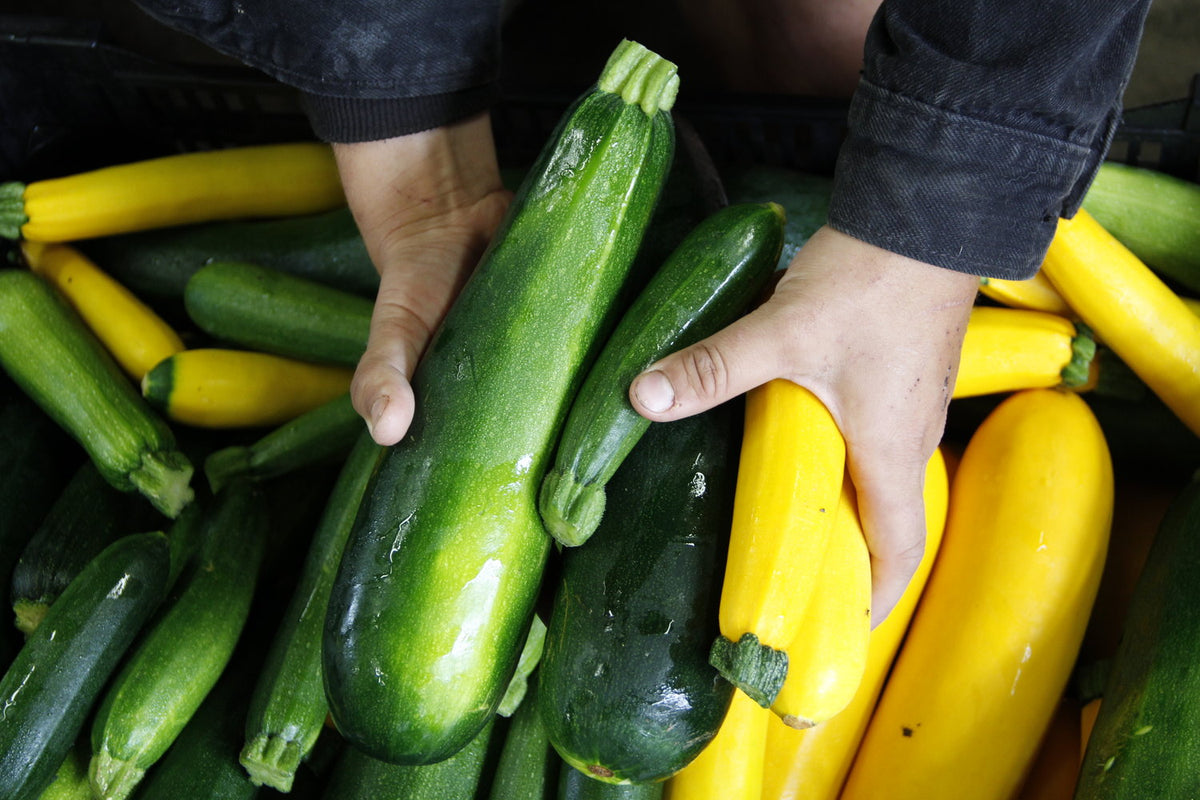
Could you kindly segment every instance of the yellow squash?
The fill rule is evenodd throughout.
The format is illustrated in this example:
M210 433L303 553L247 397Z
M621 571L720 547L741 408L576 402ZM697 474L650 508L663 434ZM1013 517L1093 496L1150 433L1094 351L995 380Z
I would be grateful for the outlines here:
M815 727L805 730L790 728L775 715L768 728L764 766L762 800L836 800L900 644L939 550L947 513L948 485L947 462L940 448L931 459L926 469L924 495L927 533L924 554L915 574L900 599L886 618L870 632L866 665L854 695L847 706L835 716Z
M1149 268L1083 209L1073 219L1060 221L1042 267L1063 297L1103 342L1194 432L1200 435L1200 318Z
M989 298L1007 307L1042 311L1070 318L1073 314L1070 307L1044 273L1040 271L1033 277L1026 280L1012 280L981 278L980 283L980 293Z
M1068 318L1042 311L984 306L977 306L972 309L964 339L953 397L958 398L1064 385L1073 388L1082 388L1091 384L1095 345L1091 337Z
M954 478L944 541L934 569L847 780L843 800L962 800L1007 800L1018 790L1058 703L1076 659L1103 568L1113 506L1112 462L1101 428L1083 398L1069 391L1036 388L1012 395L994 409L971 437Z
M216 428L256 427L278 425L348 392L353 372L349 368L311 363L260 352L214 348L183 350L166 359L147 373L142 382L142 394L171 420L199 427Z
M184 349L184 344L174 329L156 313L125 287L102 270L81 252L70 245L21 242L21 250L26 263L32 271L43 276L59 290L127 374L139 381L152 368L164 359Z
M786 647L795 639L799 623L816 586L822 560L832 532L845 470L845 443L827 408L808 390L781 378L752 389L746 396L745 419L729 547L719 607L720 637L714 646L714 665L732 682L766 708L778 692L787 669Z
M788 645L788 668L785 680L771 708L790 728L803 729L825 722L847 706L860 684L867 663L871 623L871 560L859 518L855 490L848 476L844 480L833 529L815 581L814 591L803 614L797 616L798 634Z
M23 184L0 184L0 235L32 241L61 242L169 226L224 219L287 216L328 211L346 202L330 146L322 143L304 142L242 147L177 154Z
M725 718L717 734L691 762L665 782L663 800L760 800L762 784L763 757L767 728L774 714L740 691L735 691Z

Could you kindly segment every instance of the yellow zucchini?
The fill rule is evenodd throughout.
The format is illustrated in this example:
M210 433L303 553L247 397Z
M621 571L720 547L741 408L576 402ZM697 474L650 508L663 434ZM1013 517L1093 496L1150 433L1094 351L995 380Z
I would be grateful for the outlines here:
M1073 314L1070 307L1044 273L1040 270L1034 277L1024 280L1012 280L989 278L980 278L980 293L989 298L1007 307L1042 311L1070 318Z
M1200 435L1200 318L1145 264L1082 209L1072 219L1060 221L1042 267L1057 289L1088 326L1192 431Z
M735 495L730 543L719 605L720 636L714 644L711 661L724 676L766 708L770 706L783 683L788 667L787 647L796 637L799 623L813 593L822 560L833 529L845 468L845 444L834 420L820 400L801 386L781 378L752 389L746 396L744 430Z
M907 588L888 616L870 632L866 668L850 703L834 717L809 730L798 730L787 726L776 715L768 727L764 767L762 800L836 800L900 645L940 547L947 512L948 476L946 455L940 449L935 452L926 469L924 495L927 534L924 555Z
M953 397L958 398L1036 388L1066 387L1083 389L1093 382L1095 344L1089 333L1065 317L1041 311L983 306L977 306L972 309L964 339Z
M40 242L62 242L215 220L291 216L331 210L345 202L331 148L323 143L301 142L231 148L171 155L23 184L13 183L0 184L0 235Z
M353 371L348 368L314 363L253 351L216 348L200 348L182 351L164 360L147 373L142 381L142 394L173 421L204 428L262 427L281 424L348 392Z
M846 475L826 551L815 576L813 594L804 613L798 617L798 634L788 645L789 662L785 680L771 708L788 725L797 729L805 729L824 722L845 708L856 692L866 668L871 627L871 561L858 514L856 494L852 483Z
M1018 790L1071 674L1103 569L1113 505L1112 463L1101 427L1080 395L1062 390L1036 389L1015 393L994 409L971 437L955 475L944 541L935 567L849 775L842 800L1008 799Z
M125 287L106 273L76 248L65 244L47 244L27 241L21 243L22 255L29 268L46 279L59 290L127 374L139 381L152 368L164 359L184 349L184 345L177 332L155 312Z
M665 782L663 800L760 800L762 792L762 769L767 729L773 714L743 692L735 691L725 718L716 735L690 763Z

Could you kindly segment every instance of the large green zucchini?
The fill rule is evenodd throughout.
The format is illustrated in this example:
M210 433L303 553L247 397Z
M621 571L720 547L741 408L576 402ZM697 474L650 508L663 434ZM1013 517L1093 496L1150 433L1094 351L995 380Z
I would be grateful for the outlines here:
M708 662L709 650L717 629L717 611L733 506L738 438L730 403L677 422L653 424L616 473L608 489L613 501L594 536L581 546L565 551L539 672L539 707L552 744L567 763L598 780L615 783L644 783L664 780L689 763L716 734L731 700L733 688Z
M537 490L574 390L618 311L615 305L673 158L674 128L668 111L678 86L674 66L634 42L621 43L597 83L570 108L517 194L490 248L437 331L415 375L416 415L407 436L386 455L345 550L330 601L323 650L327 694L336 726L351 743L377 759L420 765L445 759L470 742L497 709L522 649L551 544L536 509Z

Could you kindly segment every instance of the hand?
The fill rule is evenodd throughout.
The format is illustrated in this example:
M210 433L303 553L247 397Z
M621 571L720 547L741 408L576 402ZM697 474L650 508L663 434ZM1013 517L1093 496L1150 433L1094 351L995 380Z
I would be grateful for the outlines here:
M333 145L347 200L380 278L366 351L359 362L351 386L352 405L365 419L375 441L382 445L395 444L407 433L416 406L410 382L414 369L431 336L492 237L512 197L502 186L488 115L482 115L449 126L379 141Z
M670 421L698 413L775 378L786 378L809 389L827 406L847 443L847 468L857 491L862 524L872 559L872 622L877 625L894 606L921 561L926 530L922 495L925 466L941 440L969 313L977 292L977 277L922 263L881 249L826 227L819 230L795 256L769 299L762 306L708 339L664 358L639 375L630 387L630 400L639 413L654 421Z

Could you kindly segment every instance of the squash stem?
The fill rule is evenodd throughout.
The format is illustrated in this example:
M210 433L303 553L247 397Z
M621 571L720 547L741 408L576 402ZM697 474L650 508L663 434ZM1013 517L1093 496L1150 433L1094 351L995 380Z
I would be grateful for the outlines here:
M603 484L586 484L578 481L570 471L554 468L546 474L540 491L539 506L547 531L562 545L572 547L583 544L597 528L603 515L606 503L606 496Z
M12 240L21 239L21 227L29 221L24 209L24 198L25 184L17 182L0 183L0 236Z
M298 742L292 741L275 734L259 734L246 744L239 757L240 764L246 769L252 783L259 786L265 785L284 793L290 792L303 755L302 748Z
M175 519L194 497L194 492L190 485L193 467L184 454L178 451L145 452L139 467L130 473L129 480L151 503L154 507L170 518Z
M679 85L676 65L637 43L629 40L623 40L614 50L603 70L597 84L600 90L619 95L626 103L639 105L647 116L652 116L659 111L670 111L675 101Z
M45 602L35 601L27 599L14 600L13 606L16 627L26 636L32 634L37 628L48 611L49 605Z
M754 633L744 633L736 643L722 636L715 640L710 651L709 662L724 677L762 707L767 708L771 706L783 685L788 670L788 657L785 651L777 650L761 643Z
M95 797L105 800L123 800L131 794L145 774L145 770L136 766L130 761L115 758L107 749L102 749L93 755L89 767L89 780Z
M1077 323L1077 334L1072 340L1072 357L1069 363L1061 370L1062 385L1068 388L1078 388L1088 386L1093 380L1093 364L1097 349L1094 337L1090 329L1082 323Z

